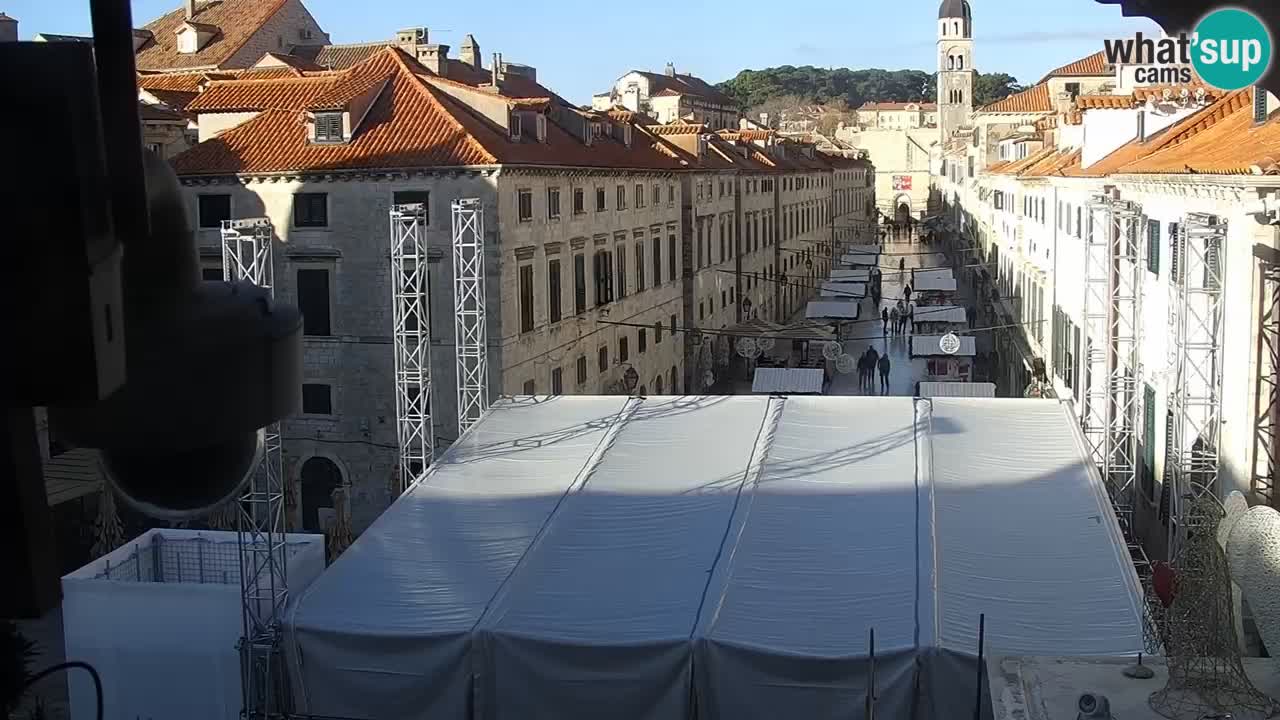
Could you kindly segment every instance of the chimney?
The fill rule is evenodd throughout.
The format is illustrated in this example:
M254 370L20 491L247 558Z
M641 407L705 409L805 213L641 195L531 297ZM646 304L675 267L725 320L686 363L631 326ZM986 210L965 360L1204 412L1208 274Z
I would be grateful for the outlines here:
M1260 124L1265 123L1269 115L1269 103L1267 90L1257 84L1252 87L1252 94L1253 120L1255 124Z
M445 77L447 74L449 45L440 44L416 45L416 58L422 65L439 77Z
M482 70L482 59L481 50L479 44L471 34L467 34L465 37L461 47L461 61L477 70Z
M496 88L500 87L503 78L502 63L502 57L501 53L493 53L492 57L491 76L491 85Z
M18 42L18 20L8 16L0 11L0 42Z
M673 63L667 62L665 70L665 75L669 77L674 77L676 73Z
M1142 108L1139 108L1137 115L1137 129L1136 136L1139 143L1143 143L1147 141L1146 121L1145 123L1146 113Z
M185 8L185 18L188 20L192 20L195 15L195 10L196 0L185 0L184 4Z

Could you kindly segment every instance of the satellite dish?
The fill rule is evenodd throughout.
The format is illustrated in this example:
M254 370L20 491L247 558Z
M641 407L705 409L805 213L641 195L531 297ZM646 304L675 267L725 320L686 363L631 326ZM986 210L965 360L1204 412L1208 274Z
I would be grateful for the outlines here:
M757 357L761 354L761 350L756 341L752 338L748 337L738 338L737 347L738 354L747 359L753 359Z
M714 385L715 381L715 377L712 371L709 370L704 373L703 377L704 387L709 388Z
M835 361L842 353L843 349L839 342L833 341L828 341L823 345L822 352L825 359Z
M950 332L939 338L939 348L942 353L949 355L953 355L960 351L961 343L960 338L955 334Z
M838 372L846 374L853 372L856 367L856 362L852 356L848 354L840 354L836 360L836 368Z

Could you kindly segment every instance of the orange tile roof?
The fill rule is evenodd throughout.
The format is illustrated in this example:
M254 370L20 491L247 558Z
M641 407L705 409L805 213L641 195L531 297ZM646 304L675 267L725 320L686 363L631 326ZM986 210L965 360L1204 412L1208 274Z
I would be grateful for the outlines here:
M188 92L198 92L202 83L206 80L206 74L198 72L190 73L138 73L138 88L152 90L170 90Z
M1280 157L1280 120L1274 113L1266 123L1254 124L1250 90L1230 94L1214 105L1188 118L1188 127L1181 128L1155 151L1126 164L1116 170L1116 174L1219 174L1238 175L1261 174L1271 175L1280 174L1276 159Z
M289 67L302 71L317 71L327 69L305 58L283 53L268 52L257 61L261 63L263 59L269 57Z
M552 122L548 122L546 143L529 137L513 142L505 131L422 80L423 68L398 49L388 49L366 62L370 67L357 66L350 72L364 77L377 75L378 68L387 68L389 83L382 89L349 144L317 144L307 141L307 130L297 108L309 102L295 86L306 85L320 86L338 81L305 79L226 83L227 92L243 92L237 86L276 84L289 87L274 96L265 91L255 100L288 107L266 109L250 120L173 158L172 163L181 176L365 170L499 164L676 170L688 165L660 140L637 128L630 148L614 138L596 138L589 147Z
M145 90L158 101L176 110L185 112L188 105L200 94L196 92L189 92L168 90L152 89Z
M980 108L978 112L989 113L1045 113L1053 111L1053 105L1049 96L1047 84L1041 83Z
M1136 102L1145 103L1149 99L1153 99L1158 102L1164 99L1167 91L1170 98L1179 98L1184 88L1193 99L1199 90L1203 90L1205 98L1211 102L1224 96L1224 91L1202 83L1198 82L1182 85L1170 85L1150 86L1135 88L1133 95Z
M1081 149L1069 149L1059 150L1055 150L1021 171L1019 175L1023 177L1045 177L1062 175L1064 169L1079 163L1081 155Z
M1041 79L1038 84L1043 84L1051 77L1066 77L1109 76L1114 73L1107 63L1104 51L1099 51L1093 54L1052 70Z
M1076 97L1076 107L1081 110L1094 109L1128 109L1134 106L1135 100L1133 95L1089 94Z
M1057 152L1056 148L1052 147L1048 147L1031 154L1026 157L1009 162L997 168L989 168L986 174L1019 175L1023 171L1037 164Z
M646 130L655 135L661 136L695 134L703 134L708 132L707 126L700 124L693 124L682 123L678 124L654 125L647 126Z
M386 42L328 45L297 45L290 48L290 55L312 63L319 67L335 70L346 70L366 60L391 44Z
M144 26L154 35L136 52L136 66L141 69L171 69L205 67L218 67L231 58L284 4L286 0L211 0L197 3L192 23L217 27L217 32L197 53L179 53L177 46L177 30L187 21L184 8L178 8Z
M235 112L273 110L286 110L301 111L332 90L336 79L329 77L316 78L299 78L268 80L246 80L216 81L186 106L187 112Z
M908 109L909 104L916 106L923 111L933 111L937 109L937 104L930 102L879 102L867 101L857 108L858 110L875 111L898 111Z
M1144 143L1134 139L1088 167L1063 173L1083 177L1102 177L1119 172L1123 168L1165 149L1179 144L1216 125L1229 115L1242 107L1249 108L1249 90L1231 92L1212 105L1191 115L1152 135ZM1178 172L1186 171L1180 168Z

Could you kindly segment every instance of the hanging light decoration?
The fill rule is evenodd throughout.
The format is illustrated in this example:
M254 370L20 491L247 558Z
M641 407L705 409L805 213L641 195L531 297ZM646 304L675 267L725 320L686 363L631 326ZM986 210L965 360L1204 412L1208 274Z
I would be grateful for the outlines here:
M766 353L772 350L775 346L775 339L771 337L762 337L756 339L756 343L762 353Z
M836 368L838 372L845 374L853 372L856 367L856 362L852 356L846 353L838 356L836 360Z
M713 386L715 382L715 376L713 372L709 370L704 372L703 379L704 387L709 388Z
M747 337L737 339L737 351L739 355L747 359L753 359L760 356L761 350L754 338Z
M841 356L843 349L840 343L835 341L827 341L822 348L822 353L825 359L834 361Z

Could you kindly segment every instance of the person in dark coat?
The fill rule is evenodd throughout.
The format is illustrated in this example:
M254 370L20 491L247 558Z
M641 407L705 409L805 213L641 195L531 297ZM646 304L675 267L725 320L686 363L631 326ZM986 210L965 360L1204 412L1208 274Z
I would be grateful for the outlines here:
M860 391L866 389L869 374L868 365L868 356L865 352L858 360L859 388Z
M968 326L971 330L975 327L976 317L976 309L971 305L966 307L966 313Z
M889 323L890 317L888 308L882 308L881 310L882 324L882 335L887 335L888 333Z
M899 262L899 272L904 274L905 270L905 257L900 257Z
M880 379L880 388L881 394L888 394L890 367L891 364L887 354L880 357L878 363L878 367Z
M912 293L912 289L910 285L906 285L903 290L905 302L910 303Z

